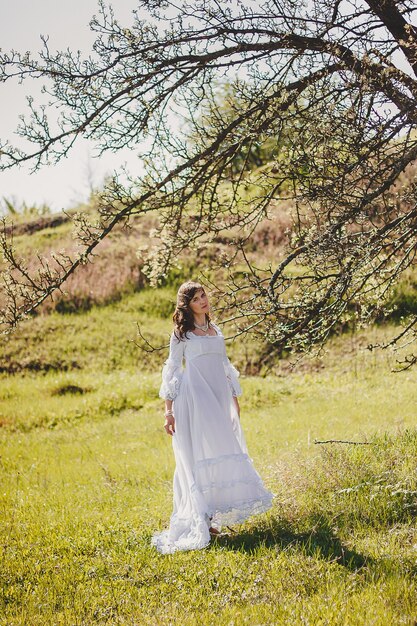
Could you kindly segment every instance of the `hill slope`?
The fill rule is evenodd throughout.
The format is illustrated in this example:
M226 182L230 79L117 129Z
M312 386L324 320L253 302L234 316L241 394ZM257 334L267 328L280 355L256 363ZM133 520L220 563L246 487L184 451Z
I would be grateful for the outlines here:
M152 532L167 525L172 505L173 456L169 439L162 430L163 408L158 393L161 366L167 349L146 353L135 345L138 324L155 347L168 344L177 276L169 286L155 290L141 285L97 304L97 297L71 314L66 307L28 319L15 333L2 339L0 357L0 437L2 484L0 495L2 566L0 573L0 624L17 626L53 624L144 624L154 626L208 624L359 625L413 624L417 599L415 572L416 459L415 396L417 369L391 374L392 354L366 350L367 343L380 341L396 329L380 325L358 333L347 332L333 338L320 358L301 360L294 368L286 358L268 368L262 364L263 346L243 338L228 345L229 357L242 370L242 423L251 456L269 488L276 494L272 512L251 520L214 541L207 550L162 557L149 545ZM56 239L68 236L66 223L52 230ZM36 232L44 244L49 239L48 229ZM359 443L313 443L333 439ZM109 260L116 258L109 243Z

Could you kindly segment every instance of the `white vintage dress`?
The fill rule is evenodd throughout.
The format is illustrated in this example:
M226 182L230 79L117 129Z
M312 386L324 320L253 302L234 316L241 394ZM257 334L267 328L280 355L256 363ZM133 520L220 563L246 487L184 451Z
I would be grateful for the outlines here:
M223 526L242 522L250 516L265 511L271 507L273 494L265 489L248 453L233 397L241 395L237 371L231 364L226 355L224 338L219 327L212 324L218 335L197 336L190 331L181 342L172 333L169 357L163 368L160 398L173 400L173 409L175 417L175 432L172 437L172 441L176 464L173 482L174 502L169 528L153 536L152 544L163 554L206 547L210 541L209 526L219 529Z

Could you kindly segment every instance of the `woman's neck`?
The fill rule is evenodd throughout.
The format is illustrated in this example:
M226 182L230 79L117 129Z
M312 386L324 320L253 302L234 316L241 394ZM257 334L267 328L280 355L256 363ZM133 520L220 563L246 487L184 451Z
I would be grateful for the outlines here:
M199 315L194 315L194 322L197 324L202 325L206 323L206 314L204 313Z

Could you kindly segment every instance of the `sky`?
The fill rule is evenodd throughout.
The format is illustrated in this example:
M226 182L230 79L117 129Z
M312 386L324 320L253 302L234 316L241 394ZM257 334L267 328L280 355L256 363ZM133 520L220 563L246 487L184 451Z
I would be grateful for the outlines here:
M115 154L106 153L99 158L94 158L94 146L85 140L80 139L68 156L55 166L44 167L37 173L31 174L29 168L25 166L0 173L0 208L5 197L19 207L24 203L29 206L46 204L54 211L71 208L87 200L89 196L91 182L96 188L100 186L106 176L126 164L132 175L141 175L140 159L133 150L120 151ZM87 56L94 40L94 34L90 31L89 22L98 11L97 0L0 0L0 45L4 51L12 49L37 53L42 47L40 34L49 36L49 46L51 50L73 49L80 50ZM20 85L12 81L0 85L0 139L10 139L12 144L17 141L13 134L18 122L18 116L25 111L25 97L39 87L33 80ZM137 0L112 0L116 17L123 26L129 27L133 19L132 12L137 6ZM399 66L407 71L407 65L400 59Z
M21 207L24 202L29 206L46 204L54 211L70 208L88 199L91 181L95 186L100 186L106 174L110 174L125 162L134 174L140 167L136 154L128 150L114 154L105 154L98 159L93 157L94 147L85 140L81 140L68 157L55 166L44 167L39 173L31 174L28 166L0 173L0 205L4 197ZM0 0L0 44L3 51L12 50L38 52L42 46L40 34L49 36L49 45L52 50L69 48L83 51L87 56L95 37L89 28L89 22L94 14L98 13L97 0ZM34 82L30 81L21 85L11 81L0 85L0 138L16 142L13 134L18 122L18 116L26 109L25 96L34 91ZM132 10L138 6L136 0L118 0L113 3L117 20L128 27L132 20Z

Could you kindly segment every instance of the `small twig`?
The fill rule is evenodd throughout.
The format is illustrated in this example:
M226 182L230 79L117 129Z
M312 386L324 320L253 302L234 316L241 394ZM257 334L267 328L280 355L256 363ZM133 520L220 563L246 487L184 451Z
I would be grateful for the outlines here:
M314 439L314 444L318 444L339 443L343 444L360 445L374 445L374 443L370 442L361 442L345 440L341 440L333 439L322 441Z
M132 341L137 347L144 351L149 353L157 351L166 350L169 345L165 345L156 347L151 344L142 333L139 323L137 323L138 334L143 343L141 344L137 343L136 341Z
M417 355L411 354L403 358L402 360L397 358L396 362L398 366L396 369L395 369L390 370L394 373L397 373L406 371L411 368L411 367L417 363Z

